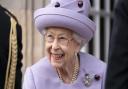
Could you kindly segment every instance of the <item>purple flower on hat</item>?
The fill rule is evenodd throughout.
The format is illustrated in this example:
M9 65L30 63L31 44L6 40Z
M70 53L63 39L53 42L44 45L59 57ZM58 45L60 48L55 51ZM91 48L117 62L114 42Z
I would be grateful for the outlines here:
M56 2L55 5L55 7L60 7L60 3L58 2Z
M78 6L81 8L83 5L83 1L81 0L78 1Z

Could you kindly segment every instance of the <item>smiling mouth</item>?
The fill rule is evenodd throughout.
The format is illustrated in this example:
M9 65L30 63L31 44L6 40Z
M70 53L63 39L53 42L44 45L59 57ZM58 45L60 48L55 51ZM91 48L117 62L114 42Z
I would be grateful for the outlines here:
M53 54L52 52L51 57L56 60L61 60L64 56L64 54Z

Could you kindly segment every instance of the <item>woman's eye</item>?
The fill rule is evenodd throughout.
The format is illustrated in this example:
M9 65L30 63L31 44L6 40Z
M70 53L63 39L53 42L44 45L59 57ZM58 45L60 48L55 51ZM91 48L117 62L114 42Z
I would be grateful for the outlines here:
M47 38L54 38L53 35L47 35Z
M52 35L48 35L47 38L50 39L54 39Z
M46 41L51 42L55 39L54 38L52 35L48 34L46 36Z
M47 37L54 37L51 35L47 35Z
M63 37L58 38L60 39L67 40L65 39L67 38Z

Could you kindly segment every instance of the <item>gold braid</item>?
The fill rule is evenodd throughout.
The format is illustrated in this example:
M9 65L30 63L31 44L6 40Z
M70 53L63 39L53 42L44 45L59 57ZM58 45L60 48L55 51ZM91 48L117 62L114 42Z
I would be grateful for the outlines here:
M10 17L11 24L10 35L9 42L10 40L9 45L9 54L7 67L6 74L5 84L4 89L14 89L15 87L15 81L16 73L17 59L17 55L18 57L17 53L18 49L17 51L17 35L16 26L17 22L16 21L13 17L9 15Z

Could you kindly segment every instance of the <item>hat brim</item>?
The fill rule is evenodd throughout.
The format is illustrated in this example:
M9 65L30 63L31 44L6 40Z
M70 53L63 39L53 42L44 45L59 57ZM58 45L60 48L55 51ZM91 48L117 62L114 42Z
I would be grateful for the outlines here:
M79 13L75 12L74 11L62 8L40 8L42 9L37 9L39 10L35 11L34 15L35 23L36 26L40 33L41 32L42 34L42 30L43 30L47 27L55 26L56 27L62 27L67 28L75 32L84 38L88 41L93 37L95 29L96 29L95 23L87 17Z

